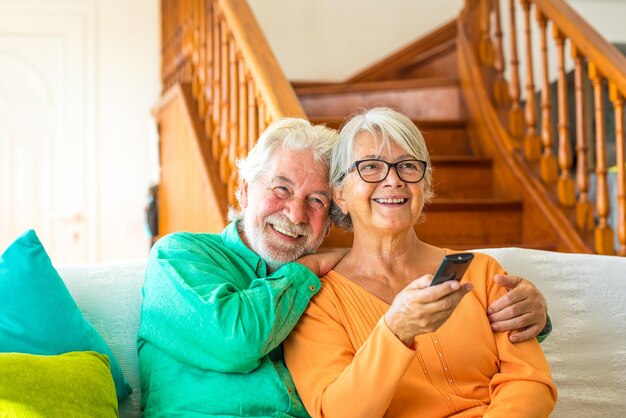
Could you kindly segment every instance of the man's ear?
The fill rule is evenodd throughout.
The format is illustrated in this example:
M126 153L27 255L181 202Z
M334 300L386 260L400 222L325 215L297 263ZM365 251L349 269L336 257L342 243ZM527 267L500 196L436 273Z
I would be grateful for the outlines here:
M248 183L246 180L242 180L242 185L238 194L238 198L240 206L243 209L247 208L248 204Z
M348 212L346 202L343 196L343 192L341 188L334 188L332 191L333 201L334 199L335 204L339 207L343 214L348 214Z

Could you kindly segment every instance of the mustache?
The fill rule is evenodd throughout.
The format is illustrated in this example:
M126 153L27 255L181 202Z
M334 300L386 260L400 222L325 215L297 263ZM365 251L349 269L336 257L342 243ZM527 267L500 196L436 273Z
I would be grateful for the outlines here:
M290 233L294 235L300 235L307 238L311 236L313 232L311 228L308 224L295 224L288 219L285 215L279 214L272 214L265 219L265 224L271 224Z

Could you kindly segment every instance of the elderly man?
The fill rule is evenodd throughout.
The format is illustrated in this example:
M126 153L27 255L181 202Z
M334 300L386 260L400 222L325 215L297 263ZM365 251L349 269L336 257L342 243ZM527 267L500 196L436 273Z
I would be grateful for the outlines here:
M237 196L243 211L232 216L234 220L221 234L179 233L168 235L157 242L150 254L143 292L144 297L138 343L144 417L240 416L245 417L308 417L284 363L281 343L293 328L312 297L320 288L319 276L326 274L343 256L343 250L313 254L329 231L330 225L328 210L331 202L328 187L329 156L336 139L336 131L320 126L313 126L304 119L287 118L271 124L245 160L238 162L243 181ZM546 315L543 298L531 283L512 277L502 276L496 279L502 284L514 289L490 307L495 330L525 328L525 332L515 334L515 338L531 339L544 327ZM464 294L457 292L446 296L456 305Z

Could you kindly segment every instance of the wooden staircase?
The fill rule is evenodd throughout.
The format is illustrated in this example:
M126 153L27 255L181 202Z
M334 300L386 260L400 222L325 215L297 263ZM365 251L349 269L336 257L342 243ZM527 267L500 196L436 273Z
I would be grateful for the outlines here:
M227 206L237 204L233 192L239 182L235 161L246 155L269 122L284 116L308 117L312 122L337 127L357 108L388 106L406 113L424 133L434 169L433 182L436 196L426 209L426 222L415 227L421 239L436 245L455 249L500 246L519 246L560 251L626 255L626 174L623 114L626 94L626 59L597 33L562 0L467 0L458 18L342 83L288 83L245 0L162 0L163 96L154 113L159 122L162 179L159 189L159 235L180 230L218 232L226 223ZM617 201L609 201L605 130L615 130ZM557 97L550 93L550 76L546 58L548 47L559 57ZM351 235L335 229L322 245L327 247L350 246ZM566 40L575 65L575 86L567 86L564 59ZM532 50L541 51L541 83L534 84ZM592 139L588 121L602 121L609 110L616 114L614 128L595 123ZM568 89L575 93L574 118L569 122L566 101ZM590 170L598 178L594 203L589 199ZM534 23L541 36L541 45L532 45L529 27ZM605 110L603 96L608 83L611 109ZM526 62L520 66L518 44L525 47ZM510 22L503 24L501 9L509 6ZM593 103L582 87L583 82L592 84ZM510 56L505 58L503 44L510 45ZM522 80L527 90L525 103L521 93ZM554 39L550 44L548 24Z
M494 166L491 158L480 155L473 146L468 129L462 96L456 71L454 40L454 29L451 24L424 38L438 40L432 49L424 47L424 39L407 48L411 51L418 51L426 57L400 52L404 59L400 62L397 53L372 67L384 70L385 62L394 66L395 79L389 79L390 68L382 72L382 80L374 80L375 76L368 71L368 80L333 84L327 83L294 83L294 89L307 115L312 122L338 128L341 122L358 108L385 106L399 110L409 116L423 133L431 156L435 196L426 209L426 220L416 227L420 239L435 245L455 249L506 246L534 246L523 241L522 228L524 206L521 200L494 186ZM324 242L325 247L349 246L351 242L351 235L334 229ZM440 77L440 70L444 64L449 67L445 78ZM451 39L442 37L447 32Z

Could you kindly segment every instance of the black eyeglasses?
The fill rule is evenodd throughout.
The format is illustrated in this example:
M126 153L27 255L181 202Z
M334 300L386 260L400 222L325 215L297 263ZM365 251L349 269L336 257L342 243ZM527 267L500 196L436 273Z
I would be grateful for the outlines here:
M388 175L391 168L395 169L398 176L401 180L407 183L417 183L421 181L425 175L427 164L424 160L410 159L399 161L395 163L391 163L378 159L368 159L364 160L359 160L354 162L347 171L346 175L356 169L362 180L369 183L377 183L385 180Z

